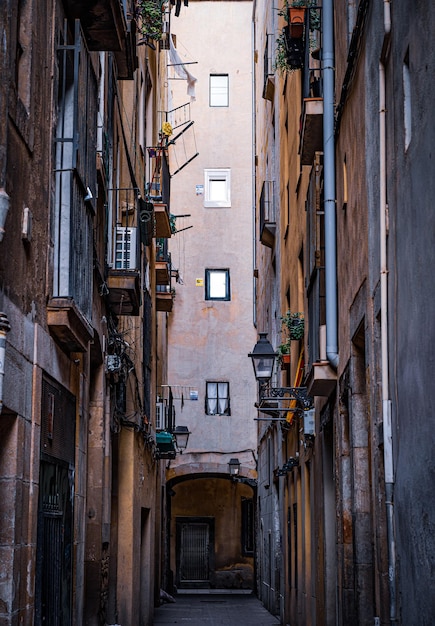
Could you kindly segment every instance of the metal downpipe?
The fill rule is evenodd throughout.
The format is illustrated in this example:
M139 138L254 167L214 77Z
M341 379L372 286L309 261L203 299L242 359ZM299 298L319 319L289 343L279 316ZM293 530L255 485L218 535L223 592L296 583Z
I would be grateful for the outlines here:
M323 0L323 41L322 58L324 98L323 131L324 173L325 252L326 318L326 356L332 366L337 369L339 361L337 329L338 325L337 304L337 276L336 243L336 201L335 178L334 101L334 48L333 25L333 0Z
M388 274L387 251L387 228L386 157L386 101L385 68L381 61L379 69L379 174L380 188L379 192L380 206L379 210L380 218L379 226L380 250L381 321L381 371L383 423L384 476L385 484L386 527L387 533L388 555L388 573L390 600L389 612L390 618L390 624L397 624L396 571L396 552L394 522L394 476L392 430L392 403L390 398L389 381L388 310ZM390 32L389 3L385 8L384 25L386 35Z

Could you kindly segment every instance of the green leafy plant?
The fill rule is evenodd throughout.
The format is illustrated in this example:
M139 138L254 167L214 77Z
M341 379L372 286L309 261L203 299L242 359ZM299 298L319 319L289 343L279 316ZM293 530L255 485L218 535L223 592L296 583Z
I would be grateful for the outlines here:
M170 213L169 218L171 232L172 234L176 234L177 230L176 225L176 216Z
M289 27L285 26L282 30L276 42L275 51L274 70L281 74L291 73L302 68L303 65L304 51L303 39L291 39L289 32Z
M283 366L282 365L284 361L284 356L290 354L290 340L287 340L287 341L281 344L277 347L277 362L279 366Z
M294 312L288 311L285 315L280 318L282 326L289 340L299 340L303 338L305 329L304 324L304 317L303 313L299 312Z
M300 312L292 312L288 310L285 315L280 317L281 327L281 333L284 341L277 347L277 359L278 365L282 366L284 355L290 354L291 346L291 341L304 339L304 315Z
M162 35L164 10L164 2L161 0L136 0L136 13L138 20L138 27L139 31L143 36L145 40L151 39L157 41L161 39Z

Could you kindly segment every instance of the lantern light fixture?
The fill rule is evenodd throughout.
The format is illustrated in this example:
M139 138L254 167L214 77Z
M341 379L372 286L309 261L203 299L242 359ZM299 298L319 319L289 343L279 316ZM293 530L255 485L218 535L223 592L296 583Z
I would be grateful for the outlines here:
M174 437L176 446L181 455L186 448L188 443L189 435L190 437L190 432L187 426L179 425L174 428L172 432Z
M271 379L275 361L277 355L267 338L267 333L259 333L259 338L251 353L247 354L252 360L255 376L257 381L262 384L266 383Z
M229 471L230 475L235 477L239 475L240 471L240 462L238 458L231 458L228 464L229 468Z

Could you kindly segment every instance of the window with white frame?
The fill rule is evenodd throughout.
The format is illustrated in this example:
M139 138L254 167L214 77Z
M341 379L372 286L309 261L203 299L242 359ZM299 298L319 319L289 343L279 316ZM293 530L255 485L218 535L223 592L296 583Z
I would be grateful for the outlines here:
M229 107L229 78L228 74L210 74L210 95L209 99L210 107Z
M220 300L227 301L231 299L230 288L230 276L229 269L205 269L205 300Z
M204 207L215 207L220 208L231 207L231 173L230 169L225 169L205 169L204 172L205 184Z
M205 409L207 415L231 415L230 409L229 382L206 381L206 405Z

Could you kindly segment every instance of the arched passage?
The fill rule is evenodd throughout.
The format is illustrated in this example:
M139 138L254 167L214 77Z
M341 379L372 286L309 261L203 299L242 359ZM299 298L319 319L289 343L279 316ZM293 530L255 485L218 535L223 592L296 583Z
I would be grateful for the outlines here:
M232 478L228 474L204 473L176 475L167 482L167 564L169 577L179 589L207 588L212 589L255 589L255 573L254 556L256 480L242 477Z

